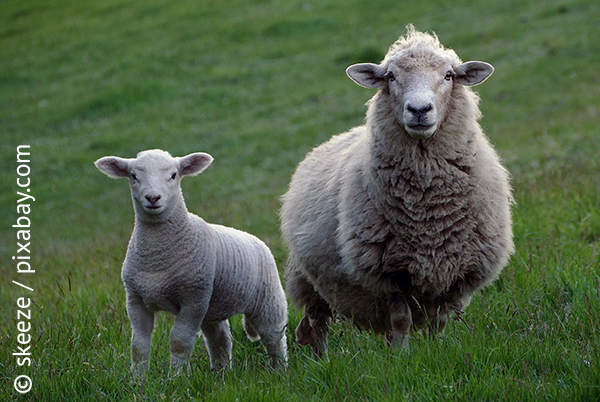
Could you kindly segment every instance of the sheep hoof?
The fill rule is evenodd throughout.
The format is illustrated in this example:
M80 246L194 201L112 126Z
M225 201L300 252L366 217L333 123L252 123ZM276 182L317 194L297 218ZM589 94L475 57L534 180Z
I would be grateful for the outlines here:
M174 356L171 356L170 366L169 373L169 377L170 379L178 376L182 374L184 370L189 371L189 364L187 358L178 358Z
M146 382L146 379L144 375L138 375L140 376L134 375L130 382L131 387L135 388L140 387L141 390L143 390Z
M131 367L132 376L131 385L135 387L139 385L143 387L145 383L146 379L146 375L145 374L147 370L148 364L147 360L139 363L132 362Z
M396 336L395 337L393 333L389 333L385 335L385 339L388 346L399 349L407 352L405 353L410 354L410 349L409 344L410 334L404 334L400 336Z

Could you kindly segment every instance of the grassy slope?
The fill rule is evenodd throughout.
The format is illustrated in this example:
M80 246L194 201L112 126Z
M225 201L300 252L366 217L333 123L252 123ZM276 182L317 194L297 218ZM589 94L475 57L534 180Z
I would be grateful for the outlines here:
M292 400L388 399L593 400L600 396L599 324L600 300L600 128L600 5L586 0L542 1L438 1L434 7L417 2L379 1L368 6L358 0L298 1L150 1L134 4L120 0L89 2L11 0L0 3L0 214L0 264L4 280L1 284L0 395L2 400L18 399L11 382L18 374L30 374L36 385L30 396L36 400L112 399L163 400L209 399ZM517 253L498 281L475 298L462 322L453 322L439 345L416 335L410 357L386 348L381 337L357 332L345 322L332 326L330 361L312 362L308 351L290 342L290 370L273 373L266 369L263 350L244 339L239 319L233 321L235 335L234 370L222 381L209 372L206 352L197 345L191 375L167 381L168 331L173 319L162 315L155 333L151 374L145 390L129 387L128 340L130 334L119 271L133 220L127 183L104 178L91 163L103 155L133 156L137 151L158 146L178 155L201 150L216 156L213 166L201 176L183 181L189 209L207 219L253 232L270 244L281 267L287 254L278 232L278 201L295 166L312 146L363 121L366 101L373 93L354 85L343 72L353 62L380 61L386 49L411 21L418 29L434 31L465 60L480 59L494 63L497 73L477 90L482 95L483 125L513 175L516 203L514 214ZM37 273L29 278L18 277L10 257L15 254L16 186L15 147L20 144L32 145L33 257ZM22 370L9 353L16 345L16 298L26 293L9 282L15 278L34 288L34 367ZM296 326L301 313L290 311L290 327Z

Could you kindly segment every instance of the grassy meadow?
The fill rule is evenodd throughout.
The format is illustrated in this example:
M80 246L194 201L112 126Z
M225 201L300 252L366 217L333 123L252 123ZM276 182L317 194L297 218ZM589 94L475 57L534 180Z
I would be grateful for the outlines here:
M8 0L0 2L0 270L0 401L188 401L337 401L540 400L600 401L600 2L588 0L441 0L432 2L335 0L259 0L151 1L99 0L95 2ZM409 22L420 30L433 31L464 60L484 60L496 66L494 75L475 90L481 95L482 125L512 175L516 253L497 282L476 296L460 321L451 322L439 344L415 333L410 355L387 347L382 336L359 332L349 323L336 322L331 329L329 359L314 362L308 349L295 344L294 330L303 313L290 308L289 369L274 372L261 345L246 340L239 316L232 320L234 335L234 368L221 378L211 372L203 343L197 343L189 374L168 380L168 334L174 318L160 313L153 339L151 366L145 388L130 385L129 358L130 331L120 270L134 220L127 181L109 179L94 168L93 161L105 155L132 157L143 149L162 148L178 156L202 150L215 156L214 164L202 175L182 181L188 209L209 221L255 233L270 246L282 272L287 254L279 232L278 209L294 168L315 145L364 121L365 103L375 92L355 85L343 72L350 63L378 62ZM17 208L17 145L30 144L31 256L32 274L18 274L15 263ZM31 366L19 367L16 358L20 297L31 297ZM30 376L34 387L22 396L12 386L19 375ZM14 284L13 279L33 289L29 291Z

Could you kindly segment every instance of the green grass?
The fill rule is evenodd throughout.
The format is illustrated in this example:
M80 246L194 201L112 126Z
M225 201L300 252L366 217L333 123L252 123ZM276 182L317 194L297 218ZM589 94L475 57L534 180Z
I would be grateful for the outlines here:
M522 400L594 401L600 399L600 42L600 3L587 0L514 0L417 2L338 0L314 2L286 0L150 1L134 3L116 0L90 2L11 0L0 2L0 268L4 279L0 284L0 400L135 400L140 401L229 400ZM183 187L189 209L210 221L244 229L267 241L282 269L287 254L278 229L279 196L284 193L295 166L313 146L364 121L365 103L374 93L354 85L343 72L350 63L379 60L409 22L421 30L435 31L446 46L454 48L463 60L485 60L497 67L494 75L477 89L482 98L482 124L511 173L515 197L514 226L517 251L497 282L475 297L462 320L451 322L440 344L415 334L410 355L386 347L382 337L356 331L348 322L332 325L329 359L315 362L289 331L290 369L270 371L263 348L245 339L239 317L234 319L234 367L223 379L210 372L207 353L198 342L189 374L168 381L168 332L174 318L161 314L154 336L151 368L145 389L129 385L129 328L119 270L134 221L127 182L109 180L94 168L93 161L104 155L134 156L140 149L163 148L178 156L202 150L215 156L214 164L201 176L184 180ZM18 276L12 256L16 253L16 146L31 144L32 255L35 274ZM17 298L32 296L32 367L19 367L13 354L17 344ZM26 397L13 391L13 380L22 373L31 376L35 386ZM290 309L290 330L296 327L302 312ZM12 284L15 279L34 289L31 293Z

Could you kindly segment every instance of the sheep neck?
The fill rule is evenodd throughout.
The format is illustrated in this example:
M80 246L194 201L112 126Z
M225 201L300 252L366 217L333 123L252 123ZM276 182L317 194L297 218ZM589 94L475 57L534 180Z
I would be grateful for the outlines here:
M190 215L183 201L177 206L173 212L166 220L154 222L139 218L136 213L136 220L130 243L128 252L141 258L145 261L145 266L152 271L153 261L157 267L161 266L160 262L164 255L170 255L177 252L178 249L187 245L189 247L189 238L193 236L193 231L189 229L190 221Z
M469 128L473 124L463 124L467 129L455 130L458 118L443 124L435 135L425 140L417 140L411 137L397 121L383 102L378 102L377 95L370 104L367 116L367 131L370 136L370 151L365 172L371 177L364 183L370 199L377 205L381 214L386 215L389 222L412 226L417 222L433 222L438 219L447 220L455 215L458 219L467 206L456 200L468 200L473 187L470 175L475 161L471 138L475 135Z

